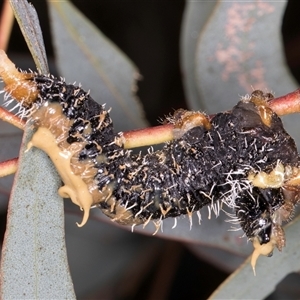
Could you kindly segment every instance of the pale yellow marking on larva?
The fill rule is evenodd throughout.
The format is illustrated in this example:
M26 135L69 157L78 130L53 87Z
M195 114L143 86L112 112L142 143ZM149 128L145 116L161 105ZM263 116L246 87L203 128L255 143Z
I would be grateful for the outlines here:
M165 209L163 208L162 204L159 204L159 207L161 212L164 217L165 217L167 213L171 210L171 208L173 207L169 206Z
M211 128L211 124L208 118L205 114L200 112L188 111L182 109L178 109L174 114L175 123L174 124L173 134L176 139L180 138L187 132L193 128L199 126L203 127L208 130Z
M265 189L266 188L279 188L283 186L285 178L285 170L284 166L280 163L278 163L274 169L269 173L263 172L263 171L256 174L252 173L251 172L248 176L248 180L256 187Z
M260 255L264 255L267 256L271 254L274 249L276 245L276 243L275 239L272 238L269 243L261 245L257 237L256 236L253 240L253 244L254 250L251 259L251 265L255 276L256 274L255 268L257 260Z
M73 155L79 151L82 147L82 143L74 143L70 145L67 149L60 149L57 144L56 140L54 136L50 131L50 130L44 127L39 127L28 144L28 149L34 146L42 150L48 154L55 166L65 185L60 188L58 192L61 197L67 198L71 198L72 202L80 207L84 212L83 220L80 224L76 223L81 228L87 221L89 216L89 212L91 207L94 203L92 196L88 189L87 185L82 179L79 175L75 175L71 169L71 159Z
M257 109L262 121L266 126L270 127L271 125L273 114L274 114L272 110L269 106L266 99L263 94L262 91L260 95L256 95L253 93L252 92L251 98L251 102L252 102L256 105Z

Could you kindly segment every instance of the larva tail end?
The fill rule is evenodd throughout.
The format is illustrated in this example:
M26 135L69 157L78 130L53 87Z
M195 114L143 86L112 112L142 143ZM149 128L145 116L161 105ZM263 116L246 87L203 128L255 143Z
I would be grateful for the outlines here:
M5 84L5 91L10 94L12 98L16 100L26 107L30 107L31 105L36 99L38 95L38 91L36 83L31 80L35 74L31 73L22 73L17 70L15 66L3 50L0 50L0 76Z
M88 207L88 209L84 209L84 213L82 221L79 225L79 223L76 223L78 227L83 227L85 225L89 218L89 214L90 210Z
M257 260L260 255L271 256L276 245L276 243L275 239L271 239L269 243L265 244L260 244L258 238L254 238L253 240L253 244L254 250L251 259L251 264L254 274L255 277L256 275L256 273L255 268Z
M251 264L254 275L255 277L256 275L256 271L255 269L257 260L260 255L259 251L256 250L258 249L255 249L252 254L251 259Z

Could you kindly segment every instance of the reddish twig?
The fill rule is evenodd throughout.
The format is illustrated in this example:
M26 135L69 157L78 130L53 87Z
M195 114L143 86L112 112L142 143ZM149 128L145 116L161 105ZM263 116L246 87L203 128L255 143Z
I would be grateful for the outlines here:
M14 158L0 163L0 177L4 177L15 173L17 169L18 163L18 158Z
M165 142L169 141L173 139L173 124L168 124L155 127L138 130L129 131L124 133L124 144L125 148L132 148L144 146L148 146ZM298 89L293 92L277 98L275 98L268 103L270 107L277 115L281 116L296 113L300 113L300 89ZM213 114L208 117L213 118Z
M124 132L123 137L124 147L128 149L137 147L153 145L154 144L158 144L172 140L174 138L173 133L173 124L167 124L158 126ZM300 113L300 89L295 90L295 91L280 97L274 99L269 102L269 106L274 112L280 116L296 113ZM24 130L25 126L25 121L4 109L0 107L0 119L1 119L23 130ZM212 115L208 117L212 118Z
M123 137L123 139L124 147L128 149L137 147L146 146L163 143L169 141L173 139L173 126L172 124L168 124L166 125L162 125L138 130L134 130L126 132L124 132Z
M14 15L9 2L8 0L5 0L3 4L3 9L1 14L0 23L0 49L6 50L11 32L14 20Z
M274 99L269 102L270 107L277 115L281 116L296 113L300 113L300 89L298 89L286 95Z
M174 139L173 132L174 128L172 124L167 124L154 127L137 130L128 131L123 133L123 139L124 147L128 149L137 147L148 146L165 142L170 141ZM300 89L298 89L293 92L283 96L274 99L269 102L271 109L276 113L281 116L290 114L295 113L300 113ZM0 108L0 119L1 119L23 130L24 130L25 126L25 122L18 117L2 108ZM17 158L0 163L0 177L6 176L15 172L17 168Z
M0 119L2 119L4 121L9 123L22 130L24 130L25 126L25 121L21 119L15 115L10 112L9 112L1 107L0 108Z
M154 127L147 128L129 131L123 133L123 139L124 147L127 149L158 144L172 140L174 138L173 133L173 124L167 124ZM283 96L274 99L269 102L269 105L274 112L281 116L290 114L295 113L300 113L300 89L298 89L293 92ZM23 130L25 126L25 122L13 114L9 112L2 108L0 108L0 119L1 119Z

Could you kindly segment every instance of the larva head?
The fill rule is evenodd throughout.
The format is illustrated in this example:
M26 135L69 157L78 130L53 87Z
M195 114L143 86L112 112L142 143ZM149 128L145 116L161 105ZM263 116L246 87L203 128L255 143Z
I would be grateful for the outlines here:
M275 215L278 215L279 208L282 207L287 197L283 192L282 187L286 178L286 168L278 161L275 167L271 172L266 172L262 171L255 174L251 172L248 176L248 179L254 187L253 190L253 199L245 199L239 203L242 209L237 211L237 214L243 219L242 226L248 237L261 245L269 244L272 240L270 251L271 253L275 245L280 243L274 242L274 225L278 224L281 225L282 220ZM278 246L282 249L281 245Z
M5 91L11 95L11 97L20 102L22 106L26 107L30 107L37 97L38 95L38 91L36 83L32 81L34 74L30 73L22 73L18 71L13 63L9 59L4 51L0 49L0 76L5 84Z
M265 244L269 242L271 238L272 228L272 216L273 206L278 198L279 203L283 201L283 197L280 191L272 189L267 189L253 188L253 197L249 197L249 195L245 194L240 197L237 202L236 210L236 214L238 218L241 222L241 226L248 238L253 239L251 238L256 237L261 244Z
M300 191L299 186L299 168L287 166L285 167L279 162L276 167L269 173L261 172L254 176L252 183L257 183L253 190L257 200L255 205L249 205L250 201L247 204L247 209L243 208L236 213L244 220L241 224L249 239L253 242L254 250L251 262L255 274L255 266L259 255L264 255L271 256L276 246L280 252L285 245L285 235L282 226L283 222L290 220L294 210L295 206L299 200Z
M252 266L254 270L258 255L264 255L271 256L275 247L281 250L285 243L284 234L281 226L282 222L282 218L278 217L280 213L280 208L284 206L284 195L281 188L265 188L253 187L251 197L247 192L237 201L236 214L240 222L242 228L246 235L253 243L254 249L252 261Z

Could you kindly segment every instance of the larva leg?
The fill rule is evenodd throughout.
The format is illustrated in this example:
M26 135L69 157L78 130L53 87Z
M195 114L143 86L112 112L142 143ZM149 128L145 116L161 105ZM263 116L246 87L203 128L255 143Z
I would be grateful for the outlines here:
M198 126L203 127L207 130L208 130L212 127L208 118L205 114L200 112L188 111L181 109L180 109L176 111L175 112L172 118L172 122L174 125L173 134L176 139L180 138L186 133L193 128Z
M271 256L276 245L276 241L272 239L269 243L265 244L261 244L257 237L252 240L254 249L251 259L251 265L255 276L256 274L255 268L257 260L260 255Z
M72 147L68 147L68 149L62 150L58 147L55 137L50 131L50 130L44 127L39 127L37 131L36 131L28 145L28 149L34 146L44 151L48 154L55 165L65 185L59 189L60 196L65 198L69 198L84 211L84 216L82 222L79 226L83 226L86 222L88 220L90 207L94 204L91 193L89 192L87 184L83 181L81 177L77 175L75 175L71 168L71 160L75 153L77 153L81 150L82 146L78 143L73 143Z
M257 91L252 92L250 101L254 103L258 109L258 112L261 118L263 123L267 126L270 127L272 119L272 117L274 113L267 103L275 97L272 94L268 93L264 93L259 90L255 90Z

